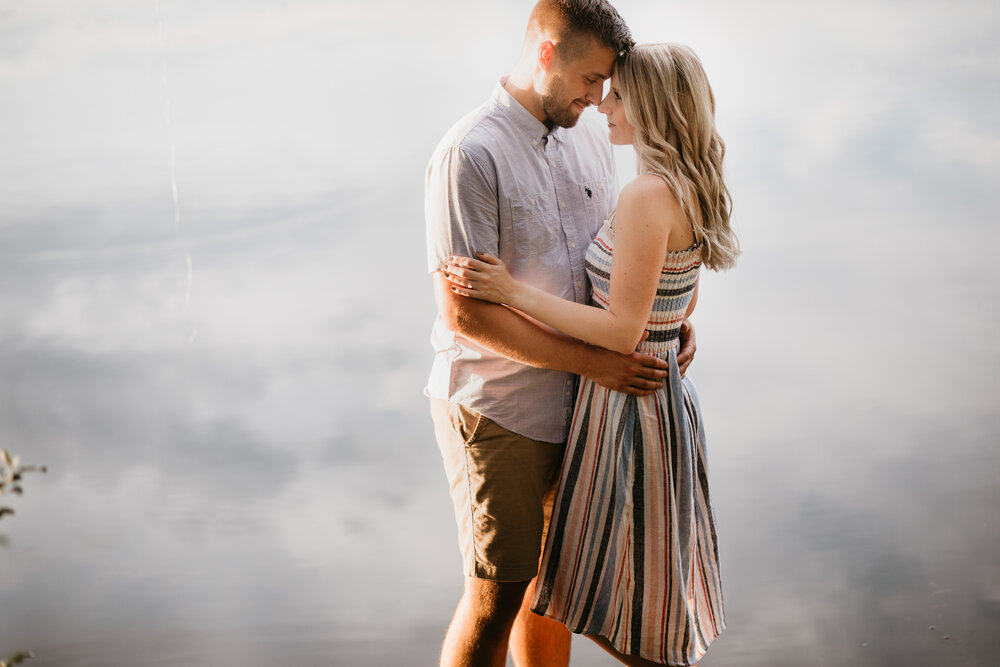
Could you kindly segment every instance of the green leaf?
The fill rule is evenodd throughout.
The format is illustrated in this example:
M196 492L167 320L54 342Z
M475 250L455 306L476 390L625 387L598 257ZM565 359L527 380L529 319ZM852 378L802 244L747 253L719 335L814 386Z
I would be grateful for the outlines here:
M35 657L34 653L30 651L21 651L23 652L18 652L9 657L4 661L0 661L0 667L8 667L20 664L27 660Z

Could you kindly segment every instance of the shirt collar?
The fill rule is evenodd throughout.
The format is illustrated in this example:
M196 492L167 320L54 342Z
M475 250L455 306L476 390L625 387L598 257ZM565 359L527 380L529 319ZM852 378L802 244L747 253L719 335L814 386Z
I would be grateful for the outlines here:
M561 143L564 139L565 128L555 126L550 130L509 93L504 89L505 76L496 85L492 99L497 108L502 112L534 142L549 138L553 138Z

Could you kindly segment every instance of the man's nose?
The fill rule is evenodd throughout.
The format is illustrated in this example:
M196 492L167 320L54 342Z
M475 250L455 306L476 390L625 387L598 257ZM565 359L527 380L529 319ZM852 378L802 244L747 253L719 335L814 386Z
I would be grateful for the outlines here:
M603 81L598 81L588 87L586 98L590 103L596 106L602 101L603 87Z

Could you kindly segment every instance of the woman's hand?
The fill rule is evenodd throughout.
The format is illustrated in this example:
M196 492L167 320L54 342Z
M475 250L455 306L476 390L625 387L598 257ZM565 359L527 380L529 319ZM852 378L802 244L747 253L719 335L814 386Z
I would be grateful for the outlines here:
M443 274L451 284L449 289L460 295L506 305L516 306L517 298L524 284L512 278L501 260L486 253L477 253L478 259L453 256L446 265Z

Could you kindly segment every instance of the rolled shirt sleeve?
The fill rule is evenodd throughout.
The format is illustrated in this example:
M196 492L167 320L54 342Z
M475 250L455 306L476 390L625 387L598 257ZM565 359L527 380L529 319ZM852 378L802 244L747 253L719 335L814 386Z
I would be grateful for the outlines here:
M429 272L438 271L451 255L475 256L478 251L499 257L499 217L496 173L463 147L453 146L438 149L432 157L427 170L425 186L425 213Z

